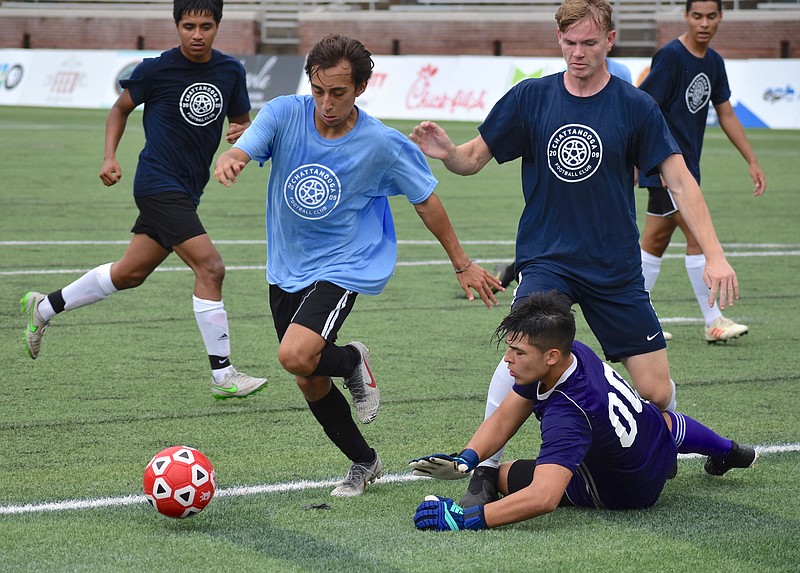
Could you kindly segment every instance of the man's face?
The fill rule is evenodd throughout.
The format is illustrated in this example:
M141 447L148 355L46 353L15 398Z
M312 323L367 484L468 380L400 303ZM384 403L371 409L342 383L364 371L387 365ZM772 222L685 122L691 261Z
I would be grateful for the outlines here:
M564 32L558 31L558 40L561 47L563 56L567 65L568 73L575 78L585 80L592 79L604 66L607 52L613 47L616 32L612 30L608 32L601 30L592 18L586 17L572 25Z
M347 121L354 109L356 99L364 91L363 87L357 87L353 84L351 68L349 62L343 61L333 67L325 69L315 68L310 75L311 92L315 103L316 119L323 130L336 132L340 130L345 130Z
M714 36L722 19L722 13L718 10L717 3L713 1L704 1L700 2L693 2L689 11L684 14L688 25L688 34L695 43L702 45L708 44Z
M529 343L529 339L525 336L519 336L512 334L506 337L507 349L503 358L516 384L523 385L531 384L539 381L549 372L551 364L547 363L551 352L543 352Z
M192 61L202 63L210 60L212 47L218 30L218 25L210 14L184 14L183 18L178 22L177 27L180 39L180 48L183 55Z

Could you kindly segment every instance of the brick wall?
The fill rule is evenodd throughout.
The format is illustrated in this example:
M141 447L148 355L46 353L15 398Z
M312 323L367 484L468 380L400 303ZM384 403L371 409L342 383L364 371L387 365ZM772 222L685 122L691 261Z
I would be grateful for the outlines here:
M555 39L555 24L552 13L490 13L399 11L378 11L374 12L307 13L300 15L298 53L302 54L327 33L335 32L358 37L375 55L400 54L543 56L560 56L560 51ZM163 50L177 45L177 36L170 12L114 11L106 14L96 10L73 10L67 15L41 10L0 9L0 48L123 49ZM792 58L800 58L800 12L753 11L726 12L719 32L711 45L726 58L778 58L785 54ZM224 52L238 54L267 53L260 45L260 23L257 13L233 12L225 15L214 47ZM658 23L656 42L659 47L686 30L682 17L663 16Z

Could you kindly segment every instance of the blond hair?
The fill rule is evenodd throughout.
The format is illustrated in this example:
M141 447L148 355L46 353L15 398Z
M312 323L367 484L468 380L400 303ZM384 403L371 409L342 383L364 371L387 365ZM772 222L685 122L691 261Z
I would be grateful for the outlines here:
M555 15L555 19L557 23L559 31L563 33L573 25L584 18L589 17L594 21L598 28L605 32L609 32L614 29L612 18L613 9L607 0L564 0Z

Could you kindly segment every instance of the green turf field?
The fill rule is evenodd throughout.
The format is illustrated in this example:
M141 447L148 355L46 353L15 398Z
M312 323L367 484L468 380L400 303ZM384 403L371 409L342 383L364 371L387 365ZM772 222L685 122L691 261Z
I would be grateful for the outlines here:
M715 479L703 473L701 458L684 458L657 505L647 511L610 512L568 509L524 523L484 532L438 533L415 531L412 519L417 504L430 492L459 498L467 483L410 479L407 460L432 452L460 450L482 418L487 382L501 355L489 338L510 304L511 292L501 294L499 309L466 302L444 254L403 199L391 200L401 243L395 277L380 297L360 297L339 338L369 344L384 404L380 415L363 433L382 457L387 475L358 499L330 498L331 484L344 475L350 463L325 439L290 377L279 367L265 284L264 207L267 170L251 164L231 190L210 183L199 212L226 261L225 301L230 321L234 365L248 373L271 378L267 389L246 400L218 402L210 396L208 363L190 305L193 276L174 256L140 288L55 319L46 334L40 359L32 362L24 351L19 299L28 289L50 292L77 278L85 270L121 257L135 213L130 189L143 136L139 116L132 117L119 152L124 180L109 190L100 183L105 112L0 107L0 339L6 356L0 412L0 571L234 571L238 572L605 571L797 571L800 566L800 362L798 358L800 306L800 131L748 131L769 182L765 196L754 200L745 163L719 129L708 129L703 158L703 186L718 234L739 276L742 298L727 315L750 326L750 335L727 344L706 345L699 314L683 266L681 235L676 235L653 296L657 312L675 338L668 347L680 410L739 442L757 445L762 453L755 467ZM438 161L433 167L441 182L438 191L469 254L488 268L512 258L516 220L522 205L518 165L490 165L478 176L462 178L445 172ZM218 498L200 515L182 522L161 517L140 498L143 467L158 450L177 443L196 446L213 461L218 475ZM509 447L507 458L535 456L539 445L536 421L527 423ZM475 125L450 124L450 134L459 142L475 136ZM599 351L597 343L579 315L578 336ZM398 129L407 133L412 123L397 122ZM324 502L330 509L303 509Z

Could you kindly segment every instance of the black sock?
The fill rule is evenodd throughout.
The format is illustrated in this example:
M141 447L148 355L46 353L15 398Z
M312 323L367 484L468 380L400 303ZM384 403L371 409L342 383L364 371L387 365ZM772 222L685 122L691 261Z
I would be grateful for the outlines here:
M375 453L369 446L353 420L349 403L336 386L332 384L330 392L320 400L313 402L307 402L310 409L330 440L341 450L344 455L354 463L369 463L374 461Z
M337 346L333 344L328 344L323 350L317 367L311 376L325 376L346 378L350 377L362 358L359 352L354 346Z
M217 370L229 367L231 364L229 360L229 357L225 357L213 355L209 355L209 358L212 370Z
M58 314L65 310L65 301L64 301L61 289L50 293L47 297L55 313Z

